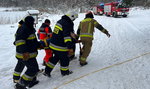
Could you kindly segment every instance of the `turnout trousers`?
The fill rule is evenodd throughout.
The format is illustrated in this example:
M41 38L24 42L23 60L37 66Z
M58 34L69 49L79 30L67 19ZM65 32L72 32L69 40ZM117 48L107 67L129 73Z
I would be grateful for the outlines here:
M62 75L66 73L68 73L69 69L69 61L68 52L65 52L53 50L54 56L51 60L47 63L46 64L45 72L48 74L50 74L53 69L58 62L60 61L60 67L61 73Z
M35 80L36 80L36 76L39 70L38 64L36 58L31 58L26 61L24 61L21 59L17 58L18 60L17 64L14 70L13 77L14 80L19 80L19 83L25 86L28 86L29 83ZM21 75L22 72L25 66L27 67L27 69L23 75L21 76ZM20 79L20 75L21 77Z
M92 43L93 38L90 38L82 37L81 40L83 46L81 50L79 51L81 51L81 55L79 61L82 62L86 62L86 60L89 55L91 51Z

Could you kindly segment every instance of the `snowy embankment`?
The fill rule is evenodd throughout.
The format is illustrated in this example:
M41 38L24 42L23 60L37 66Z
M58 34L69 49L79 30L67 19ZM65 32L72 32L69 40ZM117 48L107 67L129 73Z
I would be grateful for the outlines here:
M150 10L141 10L131 10L129 16L126 18L115 18L103 16L95 16L95 19L101 24L110 32L111 36L110 38L100 32L96 28L95 31L93 45L91 53L87 60L89 64L83 67L79 66L78 60L73 60L70 64L70 68L74 73L68 76L62 77L59 70L59 63L56 67L52 73L52 78L48 78L43 75L39 76L40 83L36 86L31 89L55 89L53 88L60 89L150 89L150 84L149 86L150 80L150 19L149 21L150 14ZM15 48L13 44L14 38L15 33L17 28L17 23L12 25L0 25L0 36L1 40L0 47L0 89L13 89L12 76L13 70L15 66L17 61L15 57L14 58L15 52ZM37 58L40 68L43 68L42 63L42 59L44 55L44 51L40 50ZM52 29L56 22L60 17L60 15L49 15L48 17L52 22ZM75 22L75 30L76 30L81 20L84 19L84 14L80 13L78 18ZM79 45L77 44L76 56L80 55L79 54ZM41 24L40 22L36 28L38 28ZM13 26L15 28L10 28Z

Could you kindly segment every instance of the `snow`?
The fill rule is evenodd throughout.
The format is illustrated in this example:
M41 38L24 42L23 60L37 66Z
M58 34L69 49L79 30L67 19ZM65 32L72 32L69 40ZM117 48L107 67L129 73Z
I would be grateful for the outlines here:
M27 13L32 14L39 14L39 11L37 10L27 10Z
M149 21L150 14L150 10L135 9L131 9L129 16L126 18L117 18L102 16L95 16L95 19L107 29L111 35L110 39L107 36L96 29L95 30L94 38L93 43L92 50L87 60L89 64L83 67L79 67L78 58L70 62L70 69L74 72L71 75L62 77L59 68L59 63L55 68L51 74L53 78L48 78L42 75L39 75L38 78L40 81L40 83L32 88L30 89L150 89L150 29L150 19ZM14 24L0 25L0 41L1 39L0 48L0 89L13 89L12 74L17 61L15 57L15 46L13 45L14 37L18 23ZM51 20L51 25L53 29L55 24L60 18L62 16L60 15L47 14L43 19L47 18ZM43 50L39 50L39 54L37 58L40 68L43 68L42 63L44 52ZM74 26L75 30L77 29L80 21L84 19L84 13L80 13L79 18L74 21L75 25ZM76 56L79 57L79 44L77 44ZM41 24L44 20L37 25L36 29L38 29Z
M1 19L0 24L5 24L9 23L12 24L17 22L21 19L26 15L25 11L21 11L11 12L6 12L2 11L1 13L0 11L0 21Z

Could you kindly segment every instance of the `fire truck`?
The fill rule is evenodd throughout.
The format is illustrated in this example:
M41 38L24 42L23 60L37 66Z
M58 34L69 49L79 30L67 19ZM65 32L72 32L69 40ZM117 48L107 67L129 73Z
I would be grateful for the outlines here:
M125 4L117 2L113 2L109 3L106 3L104 6L104 14L107 16L119 17L117 16L127 17L127 15L129 14L129 10L128 6L127 8Z
M104 3L100 3L99 5L93 7L92 9L94 14L97 15L103 15L104 13Z

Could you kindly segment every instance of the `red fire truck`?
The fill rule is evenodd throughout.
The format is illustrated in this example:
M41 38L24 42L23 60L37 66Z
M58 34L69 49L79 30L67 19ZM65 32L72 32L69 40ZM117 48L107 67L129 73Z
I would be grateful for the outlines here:
M120 16L127 17L127 15L129 14L129 10L128 6L127 8L125 4L117 2L113 2L109 3L106 3L104 6L104 14L107 16L111 16L116 17Z
M94 14L97 15L103 15L104 13L104 3L100 3L99 5L93 7L92 9Z

